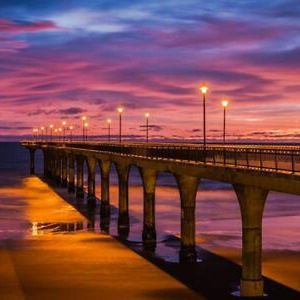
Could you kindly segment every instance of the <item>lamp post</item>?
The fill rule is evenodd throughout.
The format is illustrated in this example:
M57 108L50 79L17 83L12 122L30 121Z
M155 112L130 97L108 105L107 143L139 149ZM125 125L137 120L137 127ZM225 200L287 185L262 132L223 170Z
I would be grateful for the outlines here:
M37 129L33 128L33 140L36 141L36 130Z
M85 133L85 141L87 141L88 137L88 123L86 122L84 123Z
M146 143L148 143L149 139L149 118L150 114L149 113L145 113L146 123Z
M204 83L200 88L201 94L202 92L203 100L203 141L204 149L206 146L206 94L208 90L208 88Z
M73 136L73 126L71 126L73 125L69 126L70 134L70 142L72 142Z
M84 142L85 138L85 123L87 119L87 117L86 116L82 116L81 121L82 119L82 139Z
M117 109L119 113L119 141L121 144L122 140L122 117L123 109L124 108L120 107Z
M224 100L222 101L223 111L223 144L225 144L226 138L226 110L229 103L229 101L228 100Z
M50 141L52 141L53 135L53 127L54 127L52 123L49 127L50 129Z
M44 129L45 129L42 125L41 130L41 141L45 140L44 139Z
M54 141L57 137L58 133L58 129L56 127L54 130Z
M66 135L66 121L62 121L63 131L63 141L65 141Z
M108 134L107 139L109 143L111 139L111 131L110 133L111 129L111 119L107 119L107 124L108 126L107 131L108 129Z
M62 129L63 128L58 128L59 137L58 140L61 141Z

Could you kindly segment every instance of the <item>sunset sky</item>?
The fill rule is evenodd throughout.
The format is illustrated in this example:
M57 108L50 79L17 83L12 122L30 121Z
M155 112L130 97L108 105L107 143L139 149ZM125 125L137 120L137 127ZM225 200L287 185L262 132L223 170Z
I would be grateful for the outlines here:
M155 0L151 1L121 0L78 1L0 0L0 92L1 114L0 135L3 140L31 134L33 127L45 126L54 123L57 127L64 120L80 129L80 116L88 115L92 134L105 134L106 118L112 118L112 131L117 133L117 106L122 105L124 109L124 133L130 135L144 135L144 112L150 112L151 136L159 138L199 138L202 134L202 100L198 88L203 81L210 87L207 99L207 134L209 138L218 138L222 133L222 109L220 102L223 97L228 97L230 102L228 109L228 134L230 138L247 139L291 139L300 141L300 0L244 1Z

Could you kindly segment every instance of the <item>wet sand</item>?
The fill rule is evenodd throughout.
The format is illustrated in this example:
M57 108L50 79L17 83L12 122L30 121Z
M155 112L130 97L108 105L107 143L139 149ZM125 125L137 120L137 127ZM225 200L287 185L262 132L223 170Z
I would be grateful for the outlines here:
M197 294L169 275L129 249L125 246L108 235L86 231L87 222L86 218L68 204L37 177L28 177L21 180L12 187L1 184L0 191L0 279L0 299L163 299L205 299Z

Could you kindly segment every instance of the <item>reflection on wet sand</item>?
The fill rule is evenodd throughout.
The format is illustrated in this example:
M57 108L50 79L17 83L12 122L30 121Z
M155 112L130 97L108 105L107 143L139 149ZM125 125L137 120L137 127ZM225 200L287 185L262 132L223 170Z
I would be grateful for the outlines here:
M0 203L1 207L0 218L0 264L0 299L98 299L100 294L102 299L120 299L125 297L132 299L205 299L199 295L195 293L106 234L94 233L95 228L100 228L99 221L91 222L63 200L45 184L35 177L24 178L22 185L12 188L0 188ZM4 233L3 228L13 228L19 234Z

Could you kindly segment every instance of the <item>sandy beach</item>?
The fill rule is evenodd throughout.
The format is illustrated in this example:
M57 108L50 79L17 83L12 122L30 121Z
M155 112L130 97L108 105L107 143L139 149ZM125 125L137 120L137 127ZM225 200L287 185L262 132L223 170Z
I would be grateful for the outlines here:
M1 279L0 288L0 299L98 299L119 299L123 298L130 299L205 299L175 279L138 255L108 235L90 232L83 230L87 225L87 220L71 206L64 201L44 183L36 177L28 177L21 180L14 187L0 187L0 194L1 213L0 218L0 261L1 265L0 274ZM71 223L73 227L74 231L70 231Z

